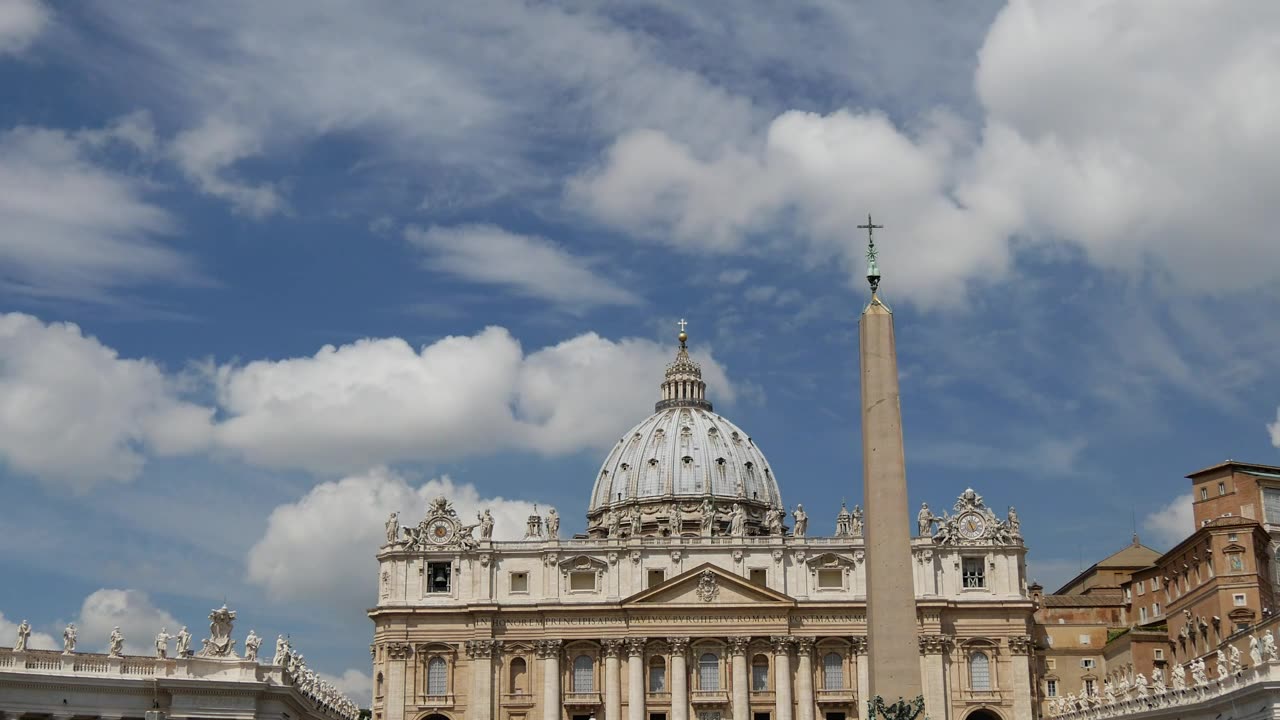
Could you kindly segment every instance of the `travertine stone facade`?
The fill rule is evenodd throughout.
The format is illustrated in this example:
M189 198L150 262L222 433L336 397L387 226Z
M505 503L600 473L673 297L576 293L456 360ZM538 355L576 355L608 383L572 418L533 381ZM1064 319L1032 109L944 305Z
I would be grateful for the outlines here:
M402 533L388 520L388 544L379 552L379 603L369 613L373 621L374 720L832 720L864 716L869 680L866 604L866 547L859 531L836 537L800 536L782 524L781 497L772 474L755 473L757 484L714 481L722 454L704 449L723 439L729 424L704 406L700 373L684 351L669 370L656 413L676 413L672 426L649 422L639 449L622 449L655 469L652 487L674 489L654 495L638 484L623 484L591 498L588 536L562 539L539 531L548 524L532 517L525 541L493 542L485 526L475 540L444 498L433 502L421 522ZM1026 593L1024 552L1015 519L1001 520L970 489L955 504L955 515L917 518L921 530L910 543L907 572L916 595L917 658L931 719L1028 718L1033 713L1028 654L1032 604ZM707 463L679 486L668 476L690 463ZM679 412L702 413L700 423L681 424ZM609 467L633 466L615 451L606 462ZM760 449L742 432L737 439L754 456Z

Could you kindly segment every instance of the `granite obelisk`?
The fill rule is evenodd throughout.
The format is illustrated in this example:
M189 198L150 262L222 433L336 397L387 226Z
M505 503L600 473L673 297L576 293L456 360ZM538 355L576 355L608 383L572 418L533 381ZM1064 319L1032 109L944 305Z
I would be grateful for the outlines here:
M876 228L869 215L865 228L868 232L868 278L873 294L860 319L860 356L867 591L867 615L869 658L869 690L872 698L881 697L887 703L896 703L900 698L910 702L923 695L911 550L897 362L892 311L878 297L879 276L873 234Z

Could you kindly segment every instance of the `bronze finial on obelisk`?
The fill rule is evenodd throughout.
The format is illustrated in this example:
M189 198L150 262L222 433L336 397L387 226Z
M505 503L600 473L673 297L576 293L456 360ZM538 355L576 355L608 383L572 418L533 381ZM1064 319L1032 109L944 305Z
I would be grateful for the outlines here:
M867 591L867 628L869 659L869 717L915 718L923 706L916 605L913 578L897 362L892 313L877 295L880 280L873 235L874 229L883 229L869 218L866 224L857 227L868 230L868 278L873 294L860 319L860 356Z

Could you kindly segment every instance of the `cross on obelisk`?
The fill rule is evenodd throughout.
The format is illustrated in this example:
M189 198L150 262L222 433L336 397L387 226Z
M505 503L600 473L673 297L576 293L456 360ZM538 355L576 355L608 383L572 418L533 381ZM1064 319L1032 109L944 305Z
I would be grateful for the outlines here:
M868 248L866 254L868 262L867 278L870 284L874 296L877 291L880 279L880 275L876 261L877 259L877 252L874 244L873 229L883 229L884 225L878 225L873 223L871 215L868 213L867 223L856 226L860 229L866 229L868 232Z

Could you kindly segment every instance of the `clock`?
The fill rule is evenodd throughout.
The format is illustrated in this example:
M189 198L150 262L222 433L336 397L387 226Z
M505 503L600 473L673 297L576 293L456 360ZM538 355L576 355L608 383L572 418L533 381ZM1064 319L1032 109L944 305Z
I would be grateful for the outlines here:
M443 545L448 543L453 539L455 532L455 528L453 523L443 518L438 518L428 524L427 540L436 545Z
M977 539L985 535L987 527L987 520L982 514L971 511L958 516L958 532L963 538L971 540Z

